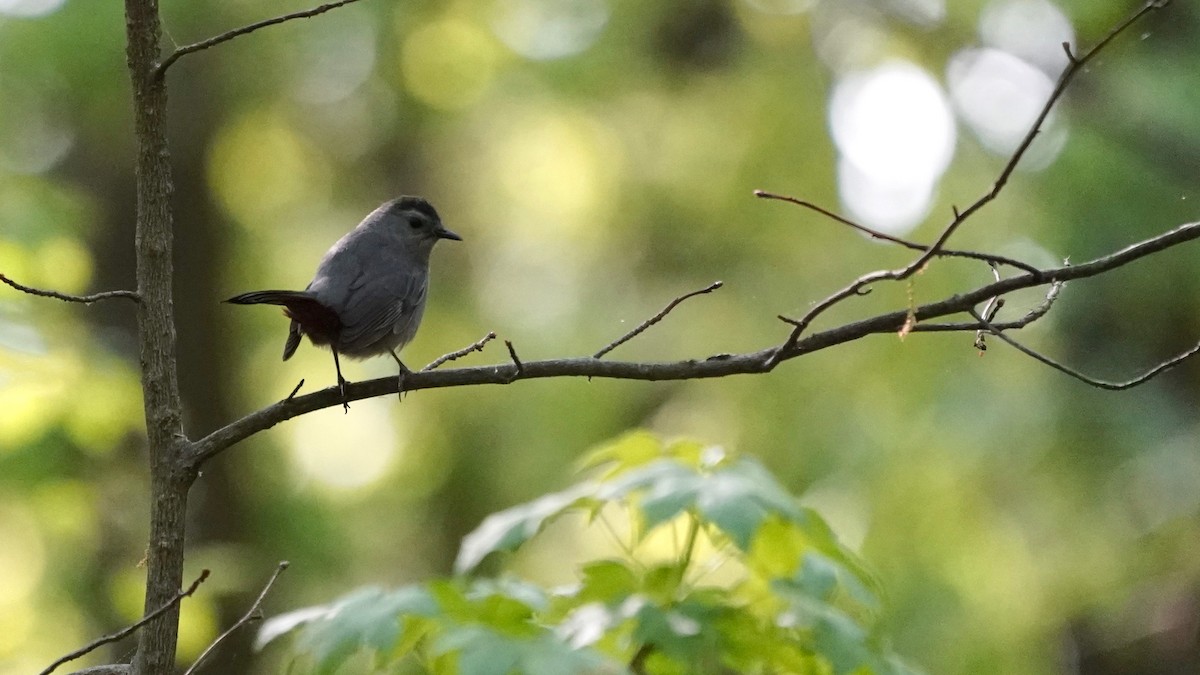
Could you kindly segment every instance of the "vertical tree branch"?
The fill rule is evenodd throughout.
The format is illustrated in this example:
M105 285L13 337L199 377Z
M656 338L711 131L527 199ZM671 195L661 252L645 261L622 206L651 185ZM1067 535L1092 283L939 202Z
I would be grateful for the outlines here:
M177 593L183 580L184 518L191 474L180 469L180 458L187 443L181 424L181 406L177 380L176 343L172 297L172 247L173 223L170 201L173 189L171 167L165 131L167 96L164 82L156 74L161 29L157 0L125 0L128 67L132 85L136 141L137 220L136 225L137 291L142 299L138 309L141 371L151 476L151 525L147 556L146 613L167 604ZM173 672L178 628L178 606L149 622L141 631L133 671L135 675L157 675Z

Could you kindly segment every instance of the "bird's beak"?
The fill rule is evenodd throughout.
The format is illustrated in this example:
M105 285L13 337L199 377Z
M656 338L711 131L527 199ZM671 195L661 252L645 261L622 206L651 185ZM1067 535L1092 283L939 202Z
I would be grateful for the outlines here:
M462 241L462 237L459 235L439 225L435 233L438 238Z

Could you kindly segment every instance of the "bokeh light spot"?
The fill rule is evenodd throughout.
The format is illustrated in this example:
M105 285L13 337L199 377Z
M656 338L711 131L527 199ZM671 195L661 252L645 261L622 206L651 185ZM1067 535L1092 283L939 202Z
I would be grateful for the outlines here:
M891 62L869 71L849 75L835 87L830 108L830 125L839 153L839 190L848 208L868 224L894 232L905 232L926 215L936 185L953 156L956 132L950 108L940 87L923 69L909 63Z
M1060 46L1064 43L1073 43L1075 38L1074 30L1069 20L1057 6L1046 0L1001 0L990 3L980 17L979 32L985 44L1005 51L1040 68L1045 72L1057 74L1067 65L1066 54Z
M398 433L389 411L396 401L392 398L366 400L353 403L353 417L346 417L340 407L327 409L298 418L293 426L291 457L296 468L307 478L333 489L351 491L368 486L385 476L400 449Z
M293 92L297 99L311 103L332 103L345 99L367 80L374 68L376 57L375 27L366 13L343 12L330 14L321 21L319 31L314 30L311 37L293 49L298 61L293 88Z
M606 149L618 146L617 140L603 127L589 119L571 115L549 113L530 117L514 127L495 149L492 162L507 199L521 214L522 227L555 228L570 227L582 235L589 215L595 214L613 186L614 156Z
M29 174L39 174L50 170L64 158L74 145L75 132L63 119L61 108L45 100L42 92L31 86L7 83L0 92L5 104L0 109L0 166L16 173Z
M58 10L64 4L66 0L0 0L0 13L23 18L31 18L44 16Z
M556 59L582 52L592 45L601 33L609 18L609 10L605 0L500 0L495 6L492 24L497 36L515 52L531 59Z
M37 523L25 507L11 503L2 503L0 509L0 556L0 614L6 614L25 602L38 586L45 571L45 552Z
M280 115L268 110L256 110L241 115L218 131L212 146L208 164L208 178L220 203L241 224L259 224L279 219L289 209L302 202L309 211L328 196L329 186L328 170L322 157L298 135L289 123Z
M90 253L78 240L64 237L55 237L42 244L37 253L37 264L39 268L38 277L62 292L79 293L86 289L91 280L93 271L93 263Z
M988 149L1000 155L1010 155L1025 136L1051 93L1054 84L1043 72L1007 52L987 48L961 51L950 60L947 73L952 99L962 119ZM1047 118L1046 131L1039 138L1023 167L1043 166L1055 156L1065 141L1065 134L1054 128L1055 115Z
M490 36L474 24L459 19L443 19L420 27L408 36L401 51L401 68L408 90L418 99L430 106L445 110L461 109L477 102L493 81L496 63L496 48Z

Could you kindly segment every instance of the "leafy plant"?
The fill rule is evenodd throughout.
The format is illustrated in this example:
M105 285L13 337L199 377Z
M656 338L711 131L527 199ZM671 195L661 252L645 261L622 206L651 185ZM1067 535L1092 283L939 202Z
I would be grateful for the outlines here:
M362 589L325 606L304 609L267 620L258 636L260 646L293 631L299 667L325 675L361 662L366 651L377 670L407 661L433 672L472 675L603 673L909 673L913 671L890 652L874 625L880 605L878 584L815 511L800 505L759 462L692 441L664 442L649 433L634 432L589 454L582 467L591 477L567 489L488 517L463 542L452 578L394 590ZM572 516L611 535L620 554L584 562L570 587L546 589L506 573L494 578L477 575L483 559L520 550L552 522ZM649 551L664 533L680 534L665 557ZM613 522L628 524L621 533Z

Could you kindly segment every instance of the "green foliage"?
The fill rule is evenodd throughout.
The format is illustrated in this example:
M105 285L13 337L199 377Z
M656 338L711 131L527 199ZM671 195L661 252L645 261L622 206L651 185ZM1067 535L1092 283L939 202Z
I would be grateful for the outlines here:
M800 505L758 461L689 441L666 443L649 434L637 431L595 451L582 464L595 476L561 491L488 517L463 543L453 578L392 591L361 589L327 606L304 609L268 620L260 635L260 645L295 630L294 650L314 673L337 673L357 652L372 652L377 669L408 660L432 672L484 675L515 673L688 673L701 672L881 674L913 672L891 654L873 624L879 606L878 585L817 513ZM622 556L583 562L573 586L548 590L506 574L495 579L472 576L486 557L517 551L556 520L573 514L590 523L609 519L615 510L630 519L629 540L621 542ZM648 562L638 550L660 530L681 526L687 533L666 559ZM726 581L705 580L716 568L735 571Z

